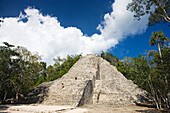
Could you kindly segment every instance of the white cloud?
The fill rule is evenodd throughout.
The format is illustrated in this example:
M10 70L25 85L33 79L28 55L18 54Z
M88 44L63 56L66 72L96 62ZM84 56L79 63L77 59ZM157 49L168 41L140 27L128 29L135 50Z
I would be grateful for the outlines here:
M105 51L111 47L114 47L121 40L129 35L133 35L144 32L147 27L147 17L142 18L140 21L135 21L132 13L126 10L126 5L132 0L115 0L112 6L113 10L110 14L105 14L103 24L99 25L98 28L101 32L101 34L95 34L90 37L87 36L82 33L81 30L75 27L70 27L66 28L62 27L56 17L52 17L48 15L46 16L42 15L37 9L32 8L28 8L24 10L26 14L24 15L21 13L19 17L4 18L4 22L0 28L0 43L6 41L12 44L26 47L29 50L33 52L37 51L42 56L43 60L50 64L53 62L53 58L57 56L65 57L67 55L78 54L82 53L84 55L90 53L97 53L103 50ZM24 22L22 21L28 19Z
M101 35L107 39L113 38L119 41L126 37L130 35L133 35L142 33L146 30L148 21L148 17L147 15L143 17L140 21L135 20L133 16L133 13L127 10L126 9L127 4L131 2L133 0L115 0L115 1L112 5L112 7L113 11L109 14L110 13L106 14L105 13L103 25L99 25L98 28L101 32Z

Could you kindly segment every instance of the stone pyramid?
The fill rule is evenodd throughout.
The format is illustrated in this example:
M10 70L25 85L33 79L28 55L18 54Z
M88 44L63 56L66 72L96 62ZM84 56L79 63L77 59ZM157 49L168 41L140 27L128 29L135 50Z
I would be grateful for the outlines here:
M96 104L117 105L128 105L133 104L137 102L143 101L146 96L146 92L137 87L131 80L127 80L116 68L115 66L109 65L111 64L102 58L97 56L97 54L89 54L79 59L79 61L75 63L75 65L71 67L67 74L66 74L62 77L61 78L51 82L44 83L40 85L35 88L28 94L28 98L30 103L35 102L42 103L40 104L57 105L66 105L79 106L89 104Z

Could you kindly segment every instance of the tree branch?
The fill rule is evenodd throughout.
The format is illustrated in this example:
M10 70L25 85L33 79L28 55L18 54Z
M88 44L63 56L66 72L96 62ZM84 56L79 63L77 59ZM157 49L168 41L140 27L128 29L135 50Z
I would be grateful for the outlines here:
M170 22L170 18L169 20L166 16L159 14L158 15L162 17L163 17L165 21Z
M166 20L164 21L170 22L170 18L167 13L167 12L164 7L161 6L159 1L157 1L158 6L162 9L165 15L162 15L162 17Z
M162 8L165 14L166 18L170 21L170 18L167 14L166 10L163 8Z

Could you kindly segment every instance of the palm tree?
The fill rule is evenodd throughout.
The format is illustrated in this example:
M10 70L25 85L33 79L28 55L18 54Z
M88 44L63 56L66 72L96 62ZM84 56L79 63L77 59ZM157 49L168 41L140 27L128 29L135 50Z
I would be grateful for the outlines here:
M161 31L157 31L159 32L152 32L152 35L150 40L150 44L151 46L158 45L159 55L160 53L160 58L162 58L161 50L161 46L164 46L165 44L166 43L163 43L168 41L168 38L163 35L165 34Z
M163 63L161 51L161 46L164 46L166 44L163 42L168 42L168 38L164 36L164 35L163 31L160 31L156 32L152 32L152 35L150 41L150 45L153 46L157 44L158 44L159 56L160 54L161 62ZM165 76L165 82L167 85L168 87L168 82L166 74Z

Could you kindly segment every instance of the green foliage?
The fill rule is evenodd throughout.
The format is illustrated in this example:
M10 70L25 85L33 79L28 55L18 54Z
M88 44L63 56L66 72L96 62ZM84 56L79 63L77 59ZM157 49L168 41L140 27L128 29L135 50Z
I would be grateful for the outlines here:
M22 47L13 48L15 47L14 46L9 44L6 42L4 42L5 46L0 46L0 93L0 100L4 100L4 101L9 98L15 98L15 95L18 94L23 94L27 92L31 87L34 83L33 79L34 80L39 74L37 73L40 71L38 59L39 61L40 57L36 54L32 54L26 49Z
M132 2L128 4L127 9L131 11L131 12L135 12L134 17L136 17L139 21L141 18L141 16L143 16L147 14L150 14L149 21L149 25L155 25L155 23L159 23L164 22L162 23L169 22L170 22L170 11L169 9L170 5L170 1L168 0L132 0Z
M132 67L131 71L134 73L132 73L133 79L132 79L134 82L135 83L140 87L146 90L148 90L147 79L148 81L149 67L147 61L147 60L144 56L143 57L141 53L137 58L133 58L132 61L132 65L131 69Z
M150 88L153 90L150 90L150 93L155 100L158 104L157 108L165 107L166 108L170 108L167 106L169 106L167 94L170 92L170 75L169 71L170 67L170 49L169 47L165 47L163 48L162 49L162 57L160 57L159 53L154 51L149 51L147 56L150 60L149 59L150 71L149 76ZM149 58L150 57L152 58Z
M68 55L67 58L63 58L62 60L59 56L57 59L54 59L55 63L53 67L51 66L48 67L49 73L48 81L54 80L61 77L68 72L71 67L80 59L81 55L71 56Z
M46 82L55 80L61 77L68 72L71 67L80 59L81 55L69 56L68 54L67 58L63 58L62 60L59 56L57 59L54 59L55 62L53 66L51 65L47 67L46 68L46 64L43 62L41 62L41 66L43 67L43 71L39 74L41 74L37 80L36 78L36 82L35 86L36 86L42 83L42 82Z
M16 94L24 94L28 92L29 90L42 83L45 82L57 79L61 77L68 72L68 71L79 59L81 55L73 56L69 56L69 55L65 58L61 59L61 58L54 59L55 63L52 67L51 65L47 67L46 63L44 62L40 62L41 58L37 53L32 54L32 53L25 48L23 47L16 47L13 45L11 45L6 42L4 42L4 46L0 46L0 95L0 100L4 101L4 102L8 99L12 98L16 98Z
M115 67L119 59L115 56L114 57L111 53L105 52L102 51L101 56L100 54L101 57L109 62L111 63L109 64L115 65Z
M162 55L161 51L161 47L165 46L165 42L168 42L168 38L163 35L165 34L161 31L157 31L159 32L152 32L152 35L150 40L150 44L151 46L156 45L158 45L159 54L162 59L162 56L161 53Z
M130 57L126 57L122 60L118 62L116 66L119 71L128 79L130 79L141 88L146 89L147 89L147 78L149 71L149 67L147 61L147 60L144 56L143 57L141 53L136 59L136 57L132 58Z
M152 32L152 35L150 41L150 45L152 46L156 44L160 44L158 45L163 46L166 44L163 42L168 42L168 38L164 36L164 35L163 31L159 31L157 32Z

